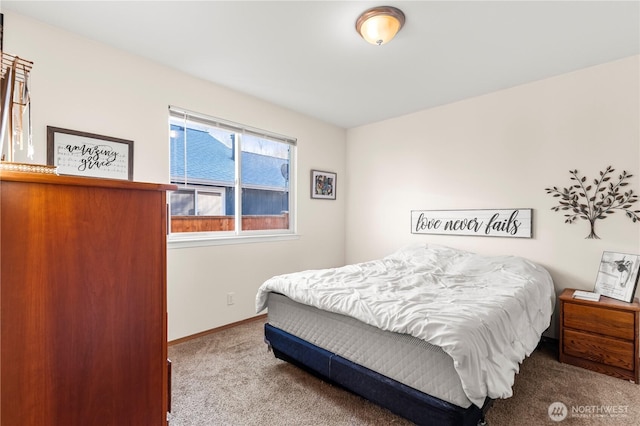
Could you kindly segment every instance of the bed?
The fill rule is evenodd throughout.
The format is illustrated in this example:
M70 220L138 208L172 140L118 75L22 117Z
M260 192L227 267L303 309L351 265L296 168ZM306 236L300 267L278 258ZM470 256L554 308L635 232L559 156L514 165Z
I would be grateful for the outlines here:
M265 340L276 356L361 396L417 424L452 425L475 425L484 423L484 414L494 399L511 397L514 379L520 364L536 347L544 330L549 326L555 302L555 291L550 275L544 268L524 258L513 256L485 256L444 246L422 244L405 247L381 259L336 268L306 271L276 276L263 283L256 296L256 312L268 309L268 319L265 325Z

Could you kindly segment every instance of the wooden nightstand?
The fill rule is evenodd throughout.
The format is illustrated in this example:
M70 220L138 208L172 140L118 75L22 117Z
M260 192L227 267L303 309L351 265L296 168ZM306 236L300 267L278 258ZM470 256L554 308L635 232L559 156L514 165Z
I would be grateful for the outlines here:
M559 337L559 362L567 363L616 377L632 381L638 384L640 380L639 342L640 304L637 297L632 304L601 296L598 302L586 301L572 298L574 289L565 289L560 296L559 319L560 328Z

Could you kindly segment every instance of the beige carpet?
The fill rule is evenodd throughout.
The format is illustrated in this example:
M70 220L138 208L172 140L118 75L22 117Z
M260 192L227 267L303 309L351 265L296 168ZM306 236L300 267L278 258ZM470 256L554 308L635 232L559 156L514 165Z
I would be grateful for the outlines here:
M263 320L258 320L168 347L173 366L171 426L332 425L411 425L411 423L363 399L323 382L291 365L275 358L263 342ZM513 387L514 395L508 399L495 401L487 415L487 423L492 426L531 425L640 425L640 386L558 362L553 349L547 347L536 350L523 364ZM549 405L560 401L567 407L568 415L563 421L552 421L548 413ZM604 410L617 412L607 415Z

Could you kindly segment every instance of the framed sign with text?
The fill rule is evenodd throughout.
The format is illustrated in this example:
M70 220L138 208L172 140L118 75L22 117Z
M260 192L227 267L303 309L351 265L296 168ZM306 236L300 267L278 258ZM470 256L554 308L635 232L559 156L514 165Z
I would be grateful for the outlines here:
M68 175L126 180L133 180L133 141L121 139L84 132L47 126L47 164L56 166L59 174Z
M532 238L532 209L502 209L496 210L482 209L480 210L417 210L411 211L411 232L415 234L429 234L452 235L504 237L523 238Z

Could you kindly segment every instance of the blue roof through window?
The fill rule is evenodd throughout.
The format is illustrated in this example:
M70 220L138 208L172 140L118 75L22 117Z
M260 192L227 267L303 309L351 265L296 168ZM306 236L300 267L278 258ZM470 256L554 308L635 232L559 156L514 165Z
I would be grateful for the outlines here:
M234 161L232 157L232 149L205 131L187 128L187 181L209 182L227 186L233 186L234 178ZM273 188L279 190L286 189L288 185L282 171L284 165L288 164L288 160L281 158L249 152L242 152L242 180L245 185ZM181 181L185 174L184 147L184 128L176 125L171 125L171 172L172 180Z

